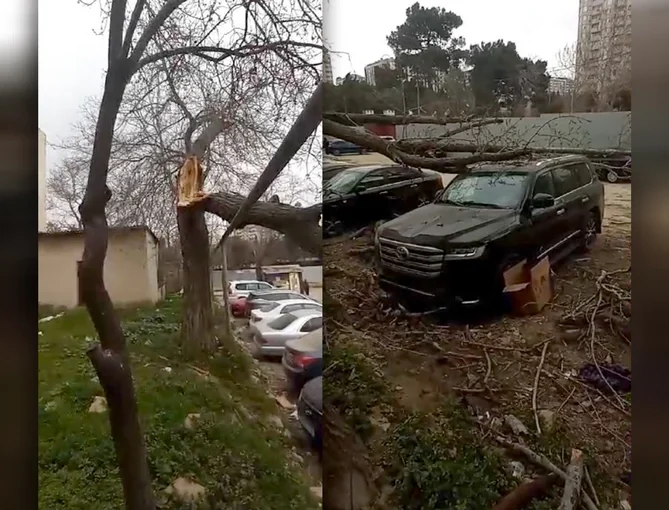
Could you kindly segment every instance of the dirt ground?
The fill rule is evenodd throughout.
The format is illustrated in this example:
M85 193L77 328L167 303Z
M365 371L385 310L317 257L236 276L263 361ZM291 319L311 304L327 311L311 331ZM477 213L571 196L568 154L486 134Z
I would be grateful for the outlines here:
M569 463L570 447L586 451L589 466L599 474L596 482L612 501L622 499L630 488L620 483L620 477L631 470L631 395L622 396L589 387L575 376L586 363L621 365L631 370L631 333L621 333L614 320L594 321L586 314L581 326L557 326L566 316L579 310L598 313L606 306L609 314L631 321L631 268L631 224L631 184L605 184L606 204L603 232L588 255L576 255L554 270L555 295L550 304L539 314L527 317L504 317L466 324L405 316L385 307L382 293L376 286L374 267L369 250L371 236L354 240L341 238L328 241L324 249L324 273L326 289L334 306L343 309L339 319L328 324L328 337L364 352L377 373L381 373L401 404L407 408L431 411L442 405L444 395L453 395L476 416L492 426L510 414L520 418L532 435L539 437L549 428L561 430L566 443L550 452L553 462L564 468ZM372 163L381 162L378 154L341 158L357 162ZM627 301L629 312L622 312L622 301ZM537 421L544 424L542 434L537 431ZM611 274L597 283L604 271Z

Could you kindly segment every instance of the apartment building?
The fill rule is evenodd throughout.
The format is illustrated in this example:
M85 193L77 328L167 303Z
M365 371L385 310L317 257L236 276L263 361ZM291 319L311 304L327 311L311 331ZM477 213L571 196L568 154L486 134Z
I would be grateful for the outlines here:
M326 83L333 83L334 80L333 75L333 71L331 59L331 55L327 49L323 49L323 60L322 67L323 81Z
M549 92L562 95L568 95L573 91L574 87L574 80L570 78L562 77L551 77L549 83Z
M576 82L580 88L591 88L600 91L630 78L631 68L631 0L580 0L576 63Z
M395 69L395 59L390 57L382 58L370 64L366 65L364 69L365 73L365 78L368 84L374 86L376 85L375 72L376 69L379 68L387 67L391 69Z

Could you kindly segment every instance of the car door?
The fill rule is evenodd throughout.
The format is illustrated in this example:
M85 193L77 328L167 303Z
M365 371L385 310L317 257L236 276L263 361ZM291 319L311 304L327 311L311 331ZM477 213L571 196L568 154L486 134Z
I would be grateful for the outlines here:
M574 193L578 193L579 215L582 221L583 222L591 209L597 205L597 197L595 193L595 188L593 185L594 177L591 170L586 162L574 164L577 174L579 185L579 189Z
M581 215L582 205L580 201L582 197L577 191L580 187L579 177L577 168L573 164L556 167L552 169L553 179L556 196L557 213L560 217L560 228L564 232L564 236L560 239L558 248L572 239L576 236L581 228Z
M420 171L409 167L396 166L387 168L387 175L385 179L380 194L386 199L386 217L391 217L402 214L416 208L420 201L422 179L422 175Z
M553 206L545 208L540 208L532 207L530 214L531 216L531 224L524 236L524 241L530 253L540 258L549 253L552 247L556 245L567 233L567 227L564 220L563 213L557 213L562 206L556 202ZM555 198L556 194L553 177L551 170L544 170L536 175L530 197L534 197L538 194L547 194Z
M388 209L387 198L387 193L383 188L388 175L387 169L381 169L374 170L369 172L358 182L353 190L354 198L354 217L356 224L366 224L385 217Z

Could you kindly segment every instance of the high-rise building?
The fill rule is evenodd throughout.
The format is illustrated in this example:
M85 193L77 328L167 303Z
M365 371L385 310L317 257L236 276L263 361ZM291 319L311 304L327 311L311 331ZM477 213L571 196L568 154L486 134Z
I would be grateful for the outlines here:
M573 90L574 83L573 79L565 77L551 77L549 82L549 86L548 88L549 92L562 95L566 95L570 94Z
M386 67L391 69L395 69L395 62L394 58L387 57L389 58L383 58L365 66L365 78L368 84L372 85L372 86L376 85L375 71L377 68L381 68Z
M575 66L576 85L581 89L587 88L600 91L630 78L631 68L631 0L580 0L578 36Z
M324 48L323 53L323 64L322 62L323 81L326 83L333 83L333 72L331 60L331 56L328 50Z
M42 130L38 128L38 210L38 232L42 232L46 231L46 149L46 135Z

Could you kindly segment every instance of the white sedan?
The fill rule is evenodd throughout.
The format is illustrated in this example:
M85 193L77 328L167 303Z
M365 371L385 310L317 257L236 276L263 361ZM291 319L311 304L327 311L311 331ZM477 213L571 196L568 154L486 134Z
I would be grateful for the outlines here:
M316 301L309 299L292 299L280 301L272 301L268 299L267 303L263 303L260 308L251 310L250 323L258 322L262 320L270 320L284 314L294 312L298 310L309 310L322 311L322 304Z

